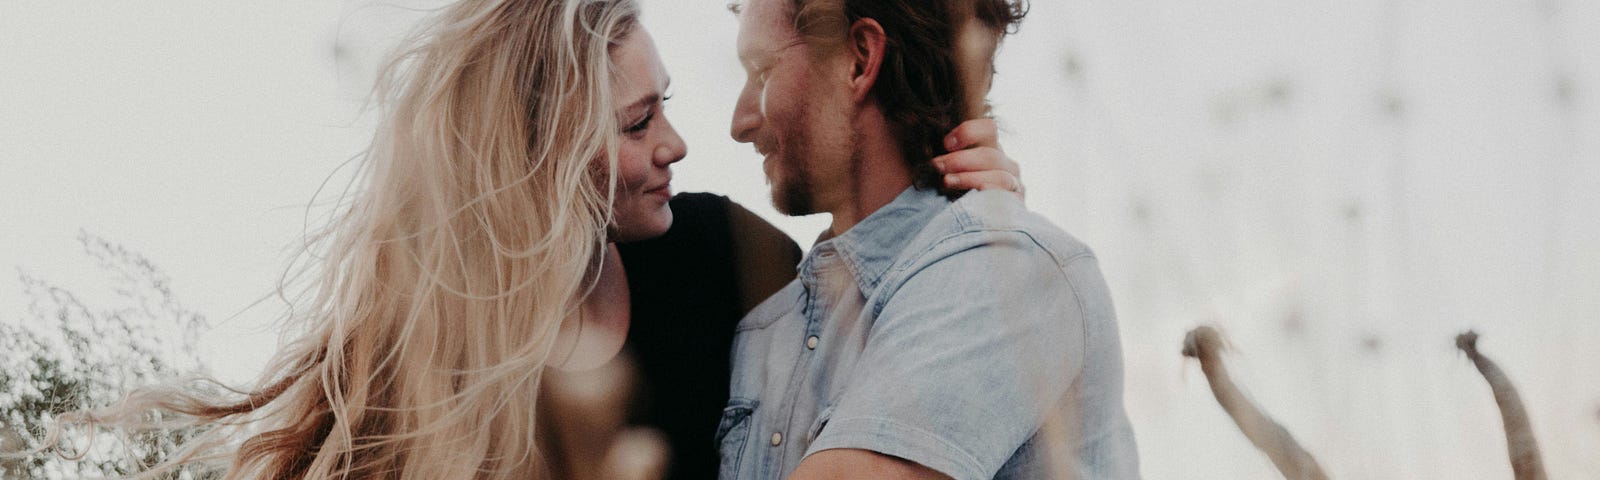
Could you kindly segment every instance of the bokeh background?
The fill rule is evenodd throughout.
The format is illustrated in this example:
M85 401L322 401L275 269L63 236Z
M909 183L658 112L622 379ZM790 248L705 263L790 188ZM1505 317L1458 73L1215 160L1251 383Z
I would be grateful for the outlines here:
M1498 414L1487 386L1451 342L1460 330L1479 330L1482 350L1500 362L1521 389L1552 478L1600 478L1600 164L1600 2L1585 0L1036 1L1020 32L1004 44L992 97L1007 152L1023 165L1030 206L1096 248L1119 309L1127 367L1127 400L1147 478L1271 478L1276 475L1215 404L1198 369L1178 355L1184 332L1201 323L1219 325L1233 342L1229 363L1251 397L1280 419L1337 479L1510 478ZM2 0L0 8L0 260L0 322L29 322L20 275L70 287L88 300L116 295L75 239L83 230L142 254L169 276L171 291L213 325L201 340L202 359L218 377L243 384L258 373L273 351L282 304L271 298L288 258L349 180L347 164L369 138L374 118L363 106L377 64L438 0L227 2L205 0L73 1ZM640 0L675 84L667 114L691 146L689 158L675 166L677 190L720 192L767 217L806 247L827 218L783 218L770 209L757 155L727 138L727 124L743 75L732 52L737 24L719 0Z

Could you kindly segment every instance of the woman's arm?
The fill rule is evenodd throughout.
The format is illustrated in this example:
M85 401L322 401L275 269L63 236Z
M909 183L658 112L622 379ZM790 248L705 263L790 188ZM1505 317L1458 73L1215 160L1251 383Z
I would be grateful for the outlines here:
M945 147L950 153L933 158L933 163L945 176L944 180L947 188L958 190L1007 190L1025 200L1024 188L1020 178L1020 166L1005 155L998 143L998 130L996 122L991 118L978 118L961 123L945 137Z
M801 253L796 243L781 231L760 217L736 203L728 201L728 221L733 244L732 249L735 272L740 291L741 315L748 313L768 297L775 293L796 276L796 268L801 259Z
M548 365L564 371L582 371L599 367L611 360L621 349L626 338L631 318L630 305L630 293L620 255L614 243L608 243L605 253L597 285L584 301L577 316L565 320L561 326Z

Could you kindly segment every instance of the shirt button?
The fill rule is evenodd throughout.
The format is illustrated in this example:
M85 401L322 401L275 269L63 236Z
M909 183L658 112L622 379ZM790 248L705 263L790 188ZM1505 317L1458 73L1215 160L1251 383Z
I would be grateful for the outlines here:
M770 441L771 446L780 446L783 440L783 436L781 432L776 432L771 435Z
M819 337L815 336L809 336L806 341L806 345L808 349L812 350L816 349L819 342Z

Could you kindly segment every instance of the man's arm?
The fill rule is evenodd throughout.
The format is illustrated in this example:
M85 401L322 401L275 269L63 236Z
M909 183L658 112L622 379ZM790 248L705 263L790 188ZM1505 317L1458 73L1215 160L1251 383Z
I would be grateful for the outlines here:
M907 460L957 479L983 479L992 477L1053 413L1082 368L1084 351L1084 317L1080 302L1057 259L1022 232L1006 230L968 232L940 242L915 262L884 280L886 289L899 285L885 301L843 393L810 446L809 454L818 455L831 449L858 449ZM857 455L840 468L847 472L875 464Z
M867 450L855 449L832 449L817 452L805 458L787 480L821 480L869 478L876 479L933 480L947 480L951 478L932 469L907 460Z

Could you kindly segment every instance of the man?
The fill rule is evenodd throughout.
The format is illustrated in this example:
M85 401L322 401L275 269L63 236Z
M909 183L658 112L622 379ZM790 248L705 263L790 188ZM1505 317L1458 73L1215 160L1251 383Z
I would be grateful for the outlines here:
M918 0L750 0L734 9L740 17L739 56L749 76L732 121L732 136L761 152L776 207L788 215L832 214L832 224L799 267L799 277L748 314L737 327L730 400L717 431L723 479L940 478L1137 478L1138 471L1131 430L1122 407L1121 351L1110 297L1090 249L1024 208L1015 196L975 191L954 202L940 193L942 179L928 163L943 151L942 136L970 106L959 100L956 42L959 3ZM971 0L1003 29L1022 14L1007 0Z

